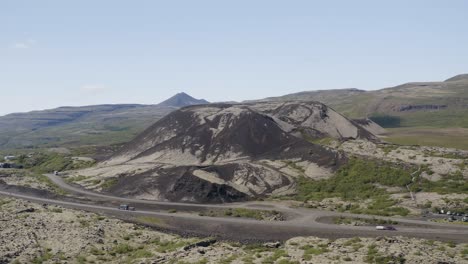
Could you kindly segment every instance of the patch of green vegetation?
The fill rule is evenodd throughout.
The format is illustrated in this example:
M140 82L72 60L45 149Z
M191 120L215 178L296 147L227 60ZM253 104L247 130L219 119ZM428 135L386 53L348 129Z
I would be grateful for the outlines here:
M277 264L300 264L300 262L298 261L293 261L285 259L282 259L278 261L277 260Z
M389 263L402 264L406 262L406 261L403 256L385 256L378 252L376 244L371 244L373 245L368 246L368 251L365 260L368 263L385 264Z
M344 243L344 246L350 246L354 244L358 243L362 241L359 237L356 237L352 238L348 240Z
M329 146L333 144L336 140L334 138L328 137L323 137L325 138L311 139L305 139L308 141L314 144L316 144L325 146Z
M451 248L455 248L456 247L456 243L452 241L450 241L446 244Z
M61 188L50 180L47 176L40 174L26 174L27 176L32 177L39 182L40 182L46 185L52 189L54 193L61 195L65 195L69 193L68 192Z
M98 179L95 179L91 181L92 185L98 185L102 183L102 180Z
M92 249L91 247L90 253L95 256L99 256L107 254L102 250L98 249L94 247Z
M337 217L333 220L335 224L351 224L354 222L361 222L370 225L397 225L398 223L399 222L393 220L370 218L372 219L364 218L359 218L353 217L355 218L349 217Z
M432 111L417 111L405 114L401 119L400 127L418 127L429 126L437 128L444 128L455 127L468 128L468 111L465 109L461 109L457 110L453 109L446 109L448 110Z
M150 252L146 250L142 249L139 249L135 251L130 257L132 259L134 259L149 258L153 257L153 253Z
M32 172L28 170L16 169L10 169L8 170L2 171L3 173L11 175L15 175L19 177L25 177L29 178L27 182L34 182L41 183L52 189L53 192L60 195L64 195L68 194L68 192L64 190L54 183L46 176L43 175L36 172ZM29 184L25 184L26 187Z
M273 217L281 218L282 217L281 213L275 210L258 210L243 208L228 208L230 209L216 210L211 210L204 212L200 212L199 215L201 216L220 217L224 216L231 217L236 217L249 218L258 220L262 220L269 219Z
M35 172L40 174L53 172L54 171L58 171L73 170L85 168L93 166L96 163L93 161L87 161L75 160L69 155L50 152L35 152L33 156L23 155L19 155L17 162L22 165L27 169L30 169Z
M154 240L151 243L157 246L157 251L162 253L166 253L175 251L183 247L188 245L190 243L187 241L176 241L170 240L172 241L166 240L168 241L161 241L159 238Z
M401 145L412 145L431 146L435 146L468 150L468 129L443 128L425 127L407 127L403 128L397 128L387 129L388 133L385 139L388 142Z
M85 256L81 255L80 255L76 258L76 262L79 264L83 264L87 263L87 258Z
M239 257L235 255L232 255L228 257L220 260L219 263L220 264L229 264L236 260Z
M394 145L385 145L381 147L381 148L385 154L389 154L392 151L398 149L398 146Z
M112 255L114 256L118 254L127 254L132 252L135 251L135 248L134 248L129 245L125 243L121 243L123 244L118 244L117 246L113 247L111 251L110 250L110 255Z
M82 228L83 227L89 227L90 225L90 221L89 221L85 219L79 219L78 221Z
M41 264L48 261L49 260L53 257L53 254L49 251L51 250L44 250L42 254L39 256L35 257L32 261L32 263L37 264Z
M162 219L154 217L148 216L140 216L136 218L138 222L145 223L143 224L159 225L163 225L164 223L164 221Z
M305 201L310 199L314 200L332 197L339 197L345 200L363 200L387 194L384 189L376 187L375 184L379 184L392 187L394 186L403 187L411 182L410 170L398 167L390 163L354 158L350 158L348 164L339 169L337 173L332 178L321 180L313 180L302 177L299 180L298 192L297 199Z
M71 183L79 182L85 180L89 178L89 177L81 175L74 177L69 177L65 179L66 182Z
M435 241L433 240L425 240L424 243L425 244L429 246L434 246L435 245Z
M286 160L282 162L286 163L284 164L299 172L303 174L304 172L305 174L305 169L302 167L296 164L296 162L290 160Z
M246 251L254 253L258 253L270 251L268 250L270 249L261 244L257 244L253 243L255 244L249 244L244 246L243 249Z
M103 189L109 189L114 186L118 183L118 179L116 178L109 178L105 179L103 183L99 186Z
M466 159L467 157L463 155L456 153L440 153L433 151L424 151L425 155L433 157L438 157L450 159Z
M373 198L372 203L367 206L366 208L362 208L359 206L351 209L351 213L360 214L380 215L383 216L391 216L396 215L405 216L409 214L409 210L405 208L401 207L395 206L397 202L394 200L390 199L388 195L384 195Z
M205 258L202 259L196 262L192 262L178 261L177 264L207 264L208 262L209 261Z
M441 180L435 181L430 181L426 179L420 179L417 185L411 186L417 190L415 191L435 192L440 194L463 193L468 193L468 181L465 180L462 173L458 170L456 173L449 175L443 176Z
M271 256L267 257L268 258L263 259L261 263L264 264L273 264L279 259L284 257L288 257L288 255L286 251L282 249L276 249Z
M99 221L105 220L107 218L104 216L98 215L97 217L96 215L96 220Z
M245 264L253 264L255 260L254 256L252 255L248 255L242 258L242 262Z
M11 200L5 199L0 199L0 207L2 207L2 206L7 204L11 202Z
M460 253L463 258L468 257L468 248L463 249Z
M303 177L298 178L298 193L294 198L301 201L316 200L321 201L326 198L338 197L344 200L351 201L361 201L371 199L372 203L366 208L360 208L360 205L349 208L352 212L387 216L394 215L406 215L410 212L406 208L395 207L396 201L392 200L387 192L382 188L377 187L376 184L392 187L403 187L411 182L411 170L400 167L390 163L356 158L350 158L348 164L339 169L335 175L329 179L315 180Z
M259 210L255 210L242 208L237 208L231 209L232 208L225 210L224 215L227 216L240 217L247 218L251 218L259 220L263 219L263 215L262 214Z
M310 261L311 260L313 255L319 255L325 253L329 251L326 244L322 244L315 247L311 245L306 245L300 248L301 249L304 251L303 256L304 259L308 261Z
M49 210L52 212L55 213L62 213L63 212L62 208L53 208Z

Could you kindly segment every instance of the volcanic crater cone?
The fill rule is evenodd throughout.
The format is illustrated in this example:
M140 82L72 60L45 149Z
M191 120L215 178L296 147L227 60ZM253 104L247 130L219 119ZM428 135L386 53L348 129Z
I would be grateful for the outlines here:
M123 147L109 159L93 168L81 171L80 175L101 179L119 176L115 184L103 190L119 195L160 200L202 202L229 202L275 195L293 194L296 190L297 177L327 178L347 159L344 155L329 148L311 143L312 138L330 137L339 140L355 138L377 139L373 134L319 102L303 102L273 103L269 102L252 104L217 104L190 106L173 112L160 120ZM91 186L86 187L100 189L101 185Z

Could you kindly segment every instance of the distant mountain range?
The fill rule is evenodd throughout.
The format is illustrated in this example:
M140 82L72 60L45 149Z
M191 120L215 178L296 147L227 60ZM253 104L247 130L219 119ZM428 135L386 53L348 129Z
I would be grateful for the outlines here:
M189 105L209 103L205 100L198 100L184 93L180 93L157 105L124 104L87 106L79 107L61 107L54 109L24 113L15 113L0 117L0 149L39 147L45 147L61 145L94 144L109 144L126 142L164 116L174 110Z
M371 91L366 91L355 89L346 89L311 91L303 92L277 97L267 98L260 101L309 100L319 101L332 107L339 112L350 118L361 118L368 117L385 127L410 127L419 126L442 127L468 127L468 74L461 74L441 82L418 82L408 83L389 88Z
M0 117L0 149L5 149L23 147L42 147L93 144L103 145L126 142L173 110L186 106L209 103L205 100L193 98L185 93L180 93L156 105L121 104L117 105L101 105L78 107L64 107L48 110L25 113L17 113ZM359 119L370 118L385 127L463 127L468 128L468 74L461 74L440 82L420 82L408 83L389 88L371 91L365 91L353 88L332 90L309 91L258 100L251 102L268 101L316 101L324 103L348 118Z

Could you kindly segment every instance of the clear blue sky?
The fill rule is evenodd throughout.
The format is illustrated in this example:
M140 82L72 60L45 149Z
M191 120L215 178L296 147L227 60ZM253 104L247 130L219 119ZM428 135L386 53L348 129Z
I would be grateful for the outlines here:
M410 81L423 81L442 80L457 74L468 72L468 1L432 1L428 0L396 1L347 1L293 1L255 0L211 1L195 0L177 1L127 1L107 0L92 1L2 0L0 6L0 114L69 105L83 105L107 103L157 103L177 92L184 91L198 98L217 101L254 99L308 90L354 87L364 89L374 89L387 87Z

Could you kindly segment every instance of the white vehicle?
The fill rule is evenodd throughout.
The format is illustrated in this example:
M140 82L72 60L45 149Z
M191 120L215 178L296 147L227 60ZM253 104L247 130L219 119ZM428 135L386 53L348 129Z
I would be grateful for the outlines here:
M376 226L376 230L379 230L384 231L382 230L394 231L397 229L392 226Z

